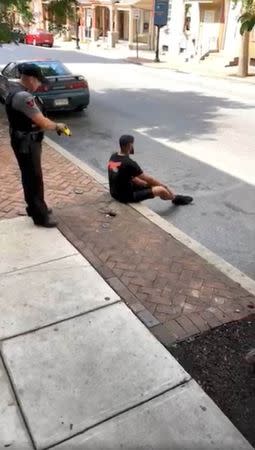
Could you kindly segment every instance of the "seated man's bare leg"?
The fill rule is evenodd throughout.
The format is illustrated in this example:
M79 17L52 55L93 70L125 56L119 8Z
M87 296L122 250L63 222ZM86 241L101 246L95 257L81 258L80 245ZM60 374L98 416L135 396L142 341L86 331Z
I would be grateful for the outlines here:
M159 197L163 200L172 200L174 199L174 195L170 191L165 188L161 186L154 186L156 187L152 187L152 190L154 197Z
M154 197L159 197L163 200L171 200L176 206L179 205L186 205L190 204L193 200L193 198L189 196L181 195L176 195L171 192L170 189L166 188L162 186L156 186L152 188L152 190Z

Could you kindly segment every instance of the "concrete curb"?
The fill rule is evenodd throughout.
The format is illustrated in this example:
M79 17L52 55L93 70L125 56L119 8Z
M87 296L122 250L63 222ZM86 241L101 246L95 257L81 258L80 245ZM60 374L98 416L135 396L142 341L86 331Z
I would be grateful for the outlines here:
M252 295L255 296L255 281L223 259L201 244L190 237L147 207L142 204L130 204L130 206L146 218L177 240L200 256L210 264L217 268L221 272L233 281L237 283ZM72 155L60 145L56 143L50 138L46 137L45 142L54 149L93 178L97 182L105 187L108 187L108 183L107 178L97 172L88 165Z

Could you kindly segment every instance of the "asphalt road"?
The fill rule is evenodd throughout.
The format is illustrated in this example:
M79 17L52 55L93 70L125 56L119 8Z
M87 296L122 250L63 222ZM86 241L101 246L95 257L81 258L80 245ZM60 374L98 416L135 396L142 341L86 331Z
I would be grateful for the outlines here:
M57 58L66 63L73 71L87 75L91 90L91 104L86 112L60 115L57 120L66 122L72 129L74 136L70 139L50 136L73 154L101 173L106 174L106 164L110 153L118 148L117 142L119 135L126 132L134 134L136 141L136 158L143 168L173 188L179 193L191 194L195 200L192 206L177 208L168 203L158 200L146 201L147 205L167 220L245 273L255 279L255 130L254 122L255 112L255 85L227 80L213 79L159 69L152 69L125 63L121 60L88 55L74 51L26 47L6 46L0 50L0 66L11 60L42 58Z

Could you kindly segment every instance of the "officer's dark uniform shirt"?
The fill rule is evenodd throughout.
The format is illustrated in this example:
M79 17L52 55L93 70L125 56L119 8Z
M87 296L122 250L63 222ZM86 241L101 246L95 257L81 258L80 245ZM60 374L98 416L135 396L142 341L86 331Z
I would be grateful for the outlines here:
M32 131L37 129L35 125L32 120L35 115L41 112L41 111L34 96L23 88L21 87L7 97L6 106L6 110L11 130L28 131L26 132Z
M110 191L111 195L116 199L124 202L129 201L132 197L133 191L132 178L140 176L143 172L139 165L134 161L127 155L120 155L117 153L113 153L108 163L108 172Z

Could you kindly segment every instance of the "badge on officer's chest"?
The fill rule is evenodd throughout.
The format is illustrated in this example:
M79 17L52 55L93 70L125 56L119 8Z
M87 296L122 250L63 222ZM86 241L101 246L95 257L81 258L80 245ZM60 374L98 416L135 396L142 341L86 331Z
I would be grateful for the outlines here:
M30 99L26 101L26 105L32 108L33 106L34 108L35 103L34 99Z

